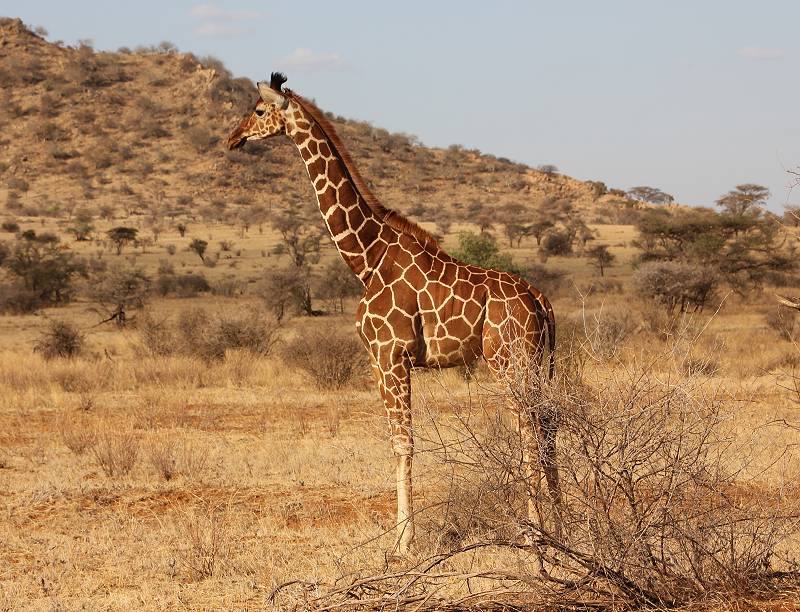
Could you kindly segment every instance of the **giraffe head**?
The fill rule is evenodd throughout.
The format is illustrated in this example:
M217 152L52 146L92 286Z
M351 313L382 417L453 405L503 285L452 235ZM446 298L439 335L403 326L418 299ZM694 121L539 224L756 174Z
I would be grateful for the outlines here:
M272 73L270 83L261 82L257 84L260 97L252 113L245 116L229 137L227 143L228 148L232 150L243 146L246 141L262 139L281 133L286 133L287 119L287 111L291 100L282 89L282 85L288 80L282 73Z

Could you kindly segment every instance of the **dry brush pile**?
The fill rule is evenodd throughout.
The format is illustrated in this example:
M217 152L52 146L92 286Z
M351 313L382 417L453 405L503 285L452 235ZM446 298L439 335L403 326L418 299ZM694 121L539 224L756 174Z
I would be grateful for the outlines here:
M466 610L471 609L676 609L694 605L714 606L735 600L778 600L800 593L800 568L796 555L800 526L797 480L775 480L791 458L792 444L757 450L736 431L737 403L726 389L715 387L706 377L688 375L673 345L659 359L638 359L609 368L606 360L591 352L591 342L579 342L572 353L561 358L556 379L547 382L523 355L518 361L523 367L510 368L500 384L463 400L452 396L451 406L430 406L417 430L428 466L436 464L439 481L419 512L425 530L418 549L430 553L421 561L375 571L344 572L334 584L297 581L280 586L271 597L276 605L332 609ZM526 410L552 415L558 424L558 462L562 498L556 503L545 485L529 493L516 419L504 408L510 403L524 419ZM538 520L528 520L528 502L535 506ZM784 427L774 422L763 427Z

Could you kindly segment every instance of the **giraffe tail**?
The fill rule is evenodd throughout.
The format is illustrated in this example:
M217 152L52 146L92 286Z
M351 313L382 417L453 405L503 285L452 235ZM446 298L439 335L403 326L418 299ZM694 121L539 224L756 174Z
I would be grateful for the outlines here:
M528 283L529 291L536 302L541 306L544 311L546 322L548 341L548 379L552 379L554 375L555 371L556 332L554 311L551 304L545 295L540 291Z
M556 334L554 310L548 299L541 293L541 300L545 309L547 319L548 341L549 354L548 359L549 364L548 369L548 378L552 379L555 372L555 360Z

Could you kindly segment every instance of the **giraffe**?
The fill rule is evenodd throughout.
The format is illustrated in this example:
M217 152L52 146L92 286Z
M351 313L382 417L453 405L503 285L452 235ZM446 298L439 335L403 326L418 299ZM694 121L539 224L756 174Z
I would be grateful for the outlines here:
M258 82L259 98L252 112L245 115L226 141L232 151L248 142L281 134L290 138L297 147L315 191L320 212L339 254L365 286L356 313L356 329L366 347L388 418L397 481L397 511L395 551L401 555L409 554L414 535L412 485L413 439L411 405L411 369L420 367L441 368L472 363L482 356L495 376L509 367L511 352L509 338L521 339L538 369L548 340L550 377L554 370L555 323L552 305L541 292L515 274L468 265L448 256L428 232L396 212L384 207L369 189L330 122L316 105L283 86L287 79L280 73L272 73L270 83ZM555 461L555 422L541 414L518 415L531 496L527 507L534 520L533 495L538 488L543 471L553 501L561 500ZM533 450L539 453L540 470L533 469Z

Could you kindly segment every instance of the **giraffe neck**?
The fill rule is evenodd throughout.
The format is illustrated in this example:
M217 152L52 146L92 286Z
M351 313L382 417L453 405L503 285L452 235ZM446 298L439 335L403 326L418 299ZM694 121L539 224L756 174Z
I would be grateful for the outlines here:
M320 211L334 243L344 261L362 281L366 281L386 251L389 234L399 233L387 224L383 218L370 207L364 194L360 192L349 170L350 161L339 151L333 139L307 111L298 105L294 113L294 120L288 132L300 152L315 191Z

